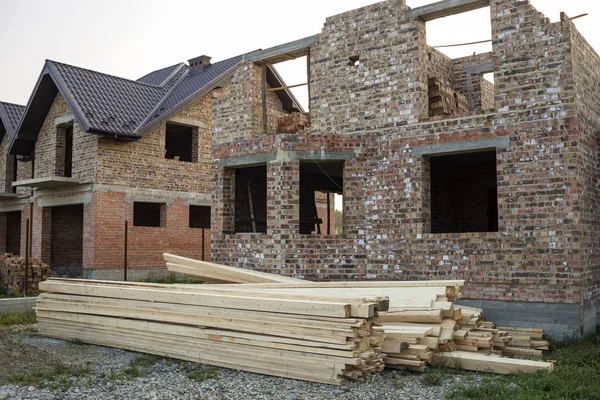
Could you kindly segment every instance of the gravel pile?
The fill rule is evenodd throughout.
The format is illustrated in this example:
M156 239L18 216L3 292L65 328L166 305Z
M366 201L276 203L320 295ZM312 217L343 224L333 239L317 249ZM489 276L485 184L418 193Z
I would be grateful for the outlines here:
M459 384L476 384L482 378L475 374L452 374L442 372L436 377L393 370L374 375L365 381L348 383L342 386L334 386L280 378L143 355L118 349L79 344L37 337L30 338L20 337L26 345L36 347L43 353L60 356L64 363L70 362L76 371L84 371L74 376L70 374L55 376L44 382L21 386L12 384L0 386L0 399L33 399L37 400L66 399L97 399L101 400L118 399L183 399L230 400L249 399L282 400L336 399L351 400L443 399L452 388Z

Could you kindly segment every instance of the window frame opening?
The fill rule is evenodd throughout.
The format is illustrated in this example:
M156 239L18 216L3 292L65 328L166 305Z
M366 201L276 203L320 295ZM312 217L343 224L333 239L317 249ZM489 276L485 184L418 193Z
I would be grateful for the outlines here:
M338 210L336 202L343 204L343 195L345 160L302 160L300 164L300 181L299 234L304 235L323 235L331 236L343 233L343 226L337 226L343 219L343 210ZM335 217L341 212L341 216ZM336 197L342 196L341 200ZM323 208L323 199L325 204Z
M165 139L164 158L183 162L198 163L198 128L190 126L169 122L167 122L165 128Z
M437 234L460 233L482 233L499 231L497 160L497 154L496 149L484 149L476 151L446 154L427 155L429 187L429 203L430 233Z
M138 227L166 227L166 203L145 201L133 201L133 226ZM149 215L146 213L154 213L154 215Z
M188 224L189 228L200 229L211 229L211 206L195 205L189 205L188 208L189 213L188 218Z
M234 199L235 203L234 212L234 233L252 233L256 234L267 233L268 226L267 215L267 198L268 194L267 173L267 165L264 164L247 167L242 167L234 169Z

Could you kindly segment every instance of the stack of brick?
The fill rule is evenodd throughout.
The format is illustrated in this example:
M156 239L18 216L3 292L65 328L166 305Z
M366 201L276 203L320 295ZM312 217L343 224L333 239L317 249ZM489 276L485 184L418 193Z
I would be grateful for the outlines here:
M288 115L278 118L278 126L277 133L285 133L302 134L306 132L309 125L308 116L305 114L297 112L293 112Z
M0 257L0 284L7 287L9 293L19 296L23 294L25 275L25 261L24 257L14 256L10 253L6 253ZM28 274L27 278L28 282L27 286L28 294L37 293L39 290L39 283L47 279L51 274L51 268L46 264L42 263L38 260L30 260Z
M429 78L428 83L429 111L429 117L444 116L457 116L466 113L468 110L468 103L466 98L463 94L456 92L446 81L433 77L435 78Z

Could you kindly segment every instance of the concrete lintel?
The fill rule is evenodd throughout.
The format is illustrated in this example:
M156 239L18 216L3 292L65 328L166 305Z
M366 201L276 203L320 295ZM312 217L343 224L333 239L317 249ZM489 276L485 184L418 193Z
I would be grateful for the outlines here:
M67 196L49 197L41 197L37 198L37 203L39 207L52 207L72 205L83 204L90 204L93 199L93 194L90 192L84 192Z
M494 321L498 326L519 327L536 327L543 328L545 333L554 338L559 339L580 335L581 329L581 304L551 303L543 303L508 301L459 299L456 303L472 307L483 308L487 320ZM589 305L594 311L589 313L594 315L585 326L584 333L590 332L595 330L595 306Z
M181 198L192 201L197 199L199 200L210 199L211 194L202 193L186 192L164 190L154 189L134 188L126 186L109 185L101 184L94 184L93 191L109 193L108 192L122 193L128 196L154 198L172 198L174 199Z
M499 137L459 141L449 142L436 144L426 145L414 147L412 150L412 155L416 157L426 155L432 155L448 153L458 153L477 150L492 149L494 148L501 149L510 147L510 138L507 136L497 136Z
M30 179L13 182L12 185L14 187L27 187L39 189L53 189L63 187L71 186L75 186L87 183L85 180L76 178L68 177L59 177L53 176L51 177L47 177Z
M310 160L350 160L355 158L355 153L350 151L282 151L277 152L277 161L289 162L293 161Z
M406 10L406 18L410 19L415 18L419 18L424 21L430 21L436 19L458 14L486 7L490 5L490 0L446 0Z
M264 153L259 153L237 156L229 157L225 157L218 160L218 163L221 168L232 168L241 167L264 164L277 160L277 152L262 152Z
M171 123L192 127L202 128L206 128L207 124L203 121L199 120L184 118L175 117L168 120L167 119L167 123Z
M315 35L308 37L276 46L263 50L256 51L247 55L245 59L247 61L266 61L272 63L274 63L292 59L306 55L308 48L319 40L319 35Z
M26 204L30 203L31 201L30 197L21 197L23 198L14 199L10 201L6 201L0 202L0 212L4 212L23 211Z
M188 200L184 201L184 205L188 206L192 205L193 206L207 206L211 207L212 206L212 202L210 198L210 197L206 199L204 199Z
M74 115L64 115L66 116L62 116L55 118L54 123L55 126L65 125L68 124L72 124L74 121Z

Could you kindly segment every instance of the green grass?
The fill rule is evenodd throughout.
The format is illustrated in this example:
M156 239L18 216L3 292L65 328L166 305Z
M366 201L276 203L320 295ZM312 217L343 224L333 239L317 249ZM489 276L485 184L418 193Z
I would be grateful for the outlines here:
M120 373L112 371L108 374L104 374L104 378L114 382L132 380L146 375L148 371L147 370L155 364L162 359L162 357L153 355L145 354L141 354L131 361L129 365Z
M449 394L448 399L453 400L485 399L490 400L500 399L533 400L600 400L600 335L591 335L581 339L572 339L555 343L551 347L552 351L545 356L545 360L556 360L555 369L553 373L541 372L533 374L526 374L503 376L486 376L482 384L476 386L470 385L463 385L456 388Z
M13 376L0 383L5 384L13 384L21 386L48 387L55 390L67 391L72 385L71 378L79 378L91 375L91 368L89 366L69 366L62 364L58 364L48 371L40 371L24 372Z
M200 280L189 278L179 278L175 273L171 273L167 276L162 278L151 278L141 279L140 282L150 283L165 284L203 284L204 282Z
M179 370L183 372L188 379L193 381L200 382L210 379L217 378L218 372L216 368L193 362L177 359L170 358L166 361L170 364L176 366Z
M447 369L433 366L429 366L426 370L421 381L425 384L429 386L437 386L443 383L447 376Z
M29 312L31 313L17 315L5 314L0 315L0 327L9 327L15 325L29 325L33 324L37 322L36 317L34 312Z

